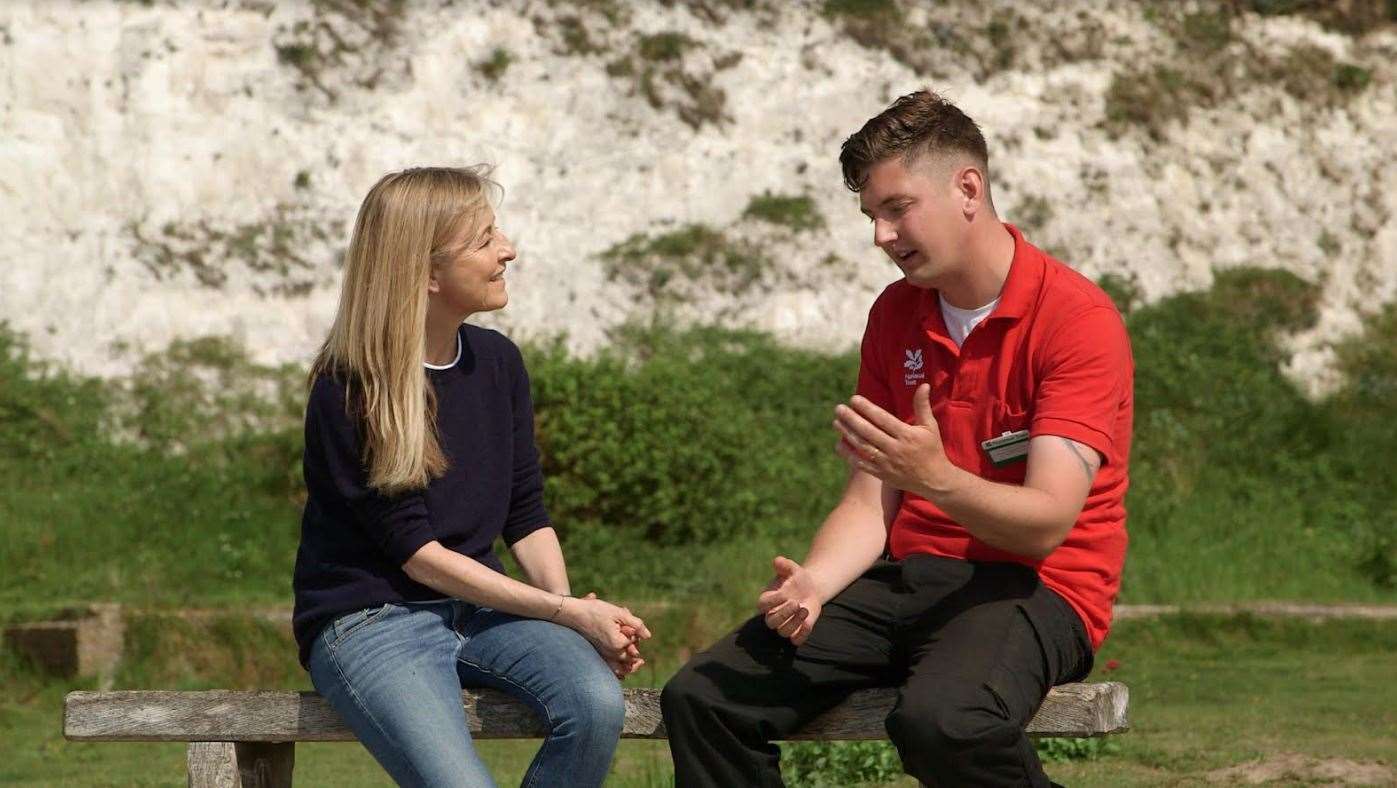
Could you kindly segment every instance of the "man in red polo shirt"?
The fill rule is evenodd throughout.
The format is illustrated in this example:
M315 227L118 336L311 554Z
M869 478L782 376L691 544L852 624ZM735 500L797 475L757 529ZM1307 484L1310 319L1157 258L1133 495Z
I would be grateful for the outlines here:
M987 148L978 126L951 103L926 90L900 98L844 142L840 158L846 183L872 223L873 239L903 273L874 303L862 344L858 394L834 410L840 453L852 466L844 495L820 528L803 565L777 556L774 579L757 601L760 614L686 665L664 690L663 704L679 786L780 785L779 751L773 744L860 687L897 686L901 693L885 725L907 772L928 785L1050 785L1024 729L1051 686L1085 677L1108 628L1126 548L1124 500L1133 408L1133 366L1125 328L1111 300L1095 285L1026 241L1017 229L1000 221L992 205Z

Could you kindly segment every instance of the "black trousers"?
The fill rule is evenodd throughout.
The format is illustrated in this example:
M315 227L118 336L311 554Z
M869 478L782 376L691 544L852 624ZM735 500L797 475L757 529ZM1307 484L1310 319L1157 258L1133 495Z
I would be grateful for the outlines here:
M1082 621L1060 596L1043 586L1032 568L1010 563L977 563L931 556L912 556L900 562L881 560L825 605L808 640L798 648L768 628L758 615L685 665L663 690L662 705L679 787L782 786L778 747L773 744L860 688L899 687L898 701L884 724L907 772L925 784L943 786L1045 786L1050 785L1024 729L1052 685L1083 679L1091 669L1092 651Z

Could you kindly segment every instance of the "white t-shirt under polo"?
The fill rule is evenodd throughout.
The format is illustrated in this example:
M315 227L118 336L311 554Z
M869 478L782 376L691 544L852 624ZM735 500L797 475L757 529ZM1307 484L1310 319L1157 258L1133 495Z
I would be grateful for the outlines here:
M999 303L999 297L984 305L973 309L961 309L950 304L938 293L942 314L950 337L959 347L974 327L989 315Z

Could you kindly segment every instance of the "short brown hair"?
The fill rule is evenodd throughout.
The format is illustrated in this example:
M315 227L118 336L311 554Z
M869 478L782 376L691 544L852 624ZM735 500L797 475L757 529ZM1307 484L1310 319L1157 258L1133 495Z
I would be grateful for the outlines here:
M844 141L839 157L845 184L851 191L860 192L871 168L878 163L896 156L908 163L924 155L954 152L968 155L985 168L986 181L989 177L987 147L979 126L953 104L931 90L920 90L899 98Z

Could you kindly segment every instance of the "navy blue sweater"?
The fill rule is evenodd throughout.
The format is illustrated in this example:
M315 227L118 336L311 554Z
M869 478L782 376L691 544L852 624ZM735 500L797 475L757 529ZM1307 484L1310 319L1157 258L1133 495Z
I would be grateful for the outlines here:
M503 572L492 545L499 536L509 545L549 523L542 499L543 482L534 437L529 380L518 348L500 333L464 324L459 332L461 354L455 364L445 369L425 369L437 397L437 431L449 468L422 491L385 497L369 488L362 456L362 421L346 410L346 382L324 374L313 383L307 405L303 465L307 494L293 582L295 601L293 627L303 667L308 665L310 645L323 626L338 615L387 602L416 601L441 598L444 594L410 579L400 566L430 540Z

